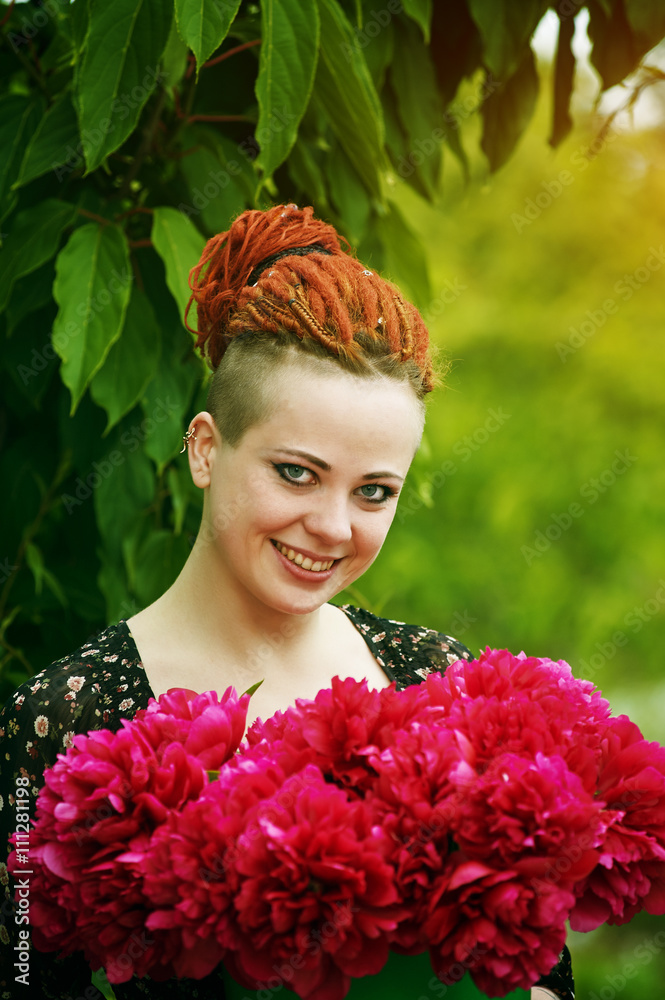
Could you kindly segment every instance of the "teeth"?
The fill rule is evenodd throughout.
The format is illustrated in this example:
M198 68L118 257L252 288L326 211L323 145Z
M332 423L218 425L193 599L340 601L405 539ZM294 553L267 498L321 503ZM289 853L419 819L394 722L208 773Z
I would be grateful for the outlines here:
M277 544L277 549L290 560L305 569L317 572L325 571L331 568L335 560L323 561L317 561L313 562L309 557L303 557L301 553L297 553L291 548L288 549L279 542Z

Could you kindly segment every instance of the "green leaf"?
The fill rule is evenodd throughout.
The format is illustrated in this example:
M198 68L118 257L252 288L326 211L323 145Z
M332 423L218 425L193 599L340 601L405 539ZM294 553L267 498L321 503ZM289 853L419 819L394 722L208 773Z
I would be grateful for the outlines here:
M140 435L135 433L135 427L125 423L118 428L118 435L102 461L108 461L113 468L109 475L102 478L94 493L94 502L97 525L107 551L117 555L122 549L123 540L140 524L144 522L146 510L154 498L155 479L152 465L140 446Z
M58 180L70 172L69 162L73 159L76 164L80 158L77 149L79 140L76 114L69 94L63 94L41 119L26 149L17 179L14 184L15 189L22 186L34 179L53 170Z
M77 75L78 107L81 138L88 172L99 166L108 155L120 146L134 130L141 111L159 81L159 63L168 38L172 15L172 5L166 0L90 0L90 21L82 63Z
M354 247L362 240L370 214L371 206L366 190L341 147L336 146L329 155L328 179L331 197L345 224L347 234Z
M42 553L33 543L29 543L26 548L26 561L29 568L33 575L35 586L35 592L37 595L41 594L43 585L43 572L44 566Z
M187 68L188 58L188 47L183 41L177 29L176 18L172 22L168 39L162 57L162 78L165 87L170 88L179 85Z
M573 90L575 67L575 58L572 48L572 44L575 27L574 20L570 17L565 18L559 17L559 31L556 50L553 88L554 92L554 98L552 130L549 140L550 145L556 148L571 131L573 123L570 111L570 102Z
M190 547L184 536L177 536L166 530L158 530L150 533L134 556L134 572L131 582L139 602L144 606L153 602L171 586L179 574L190 552Z
M68 4L69 25L71 37L77 53L80 53L84 45L88 30L90 21L90 0L73 0Z
M176 465L171 465L167 471L167 484L173 509L173 517L174 523L173 530L174 534L178 535L182 532L189 499L187 491L183 482L183 475L180 470Z
M320 212L325 210L328 203L326 188L326 180L330 179L323 167L322 160L324 156L329 165L330 159L320 150L316 150L310 142L300 137L290 154L288 162L289 175L296 186L301 198L316 207ZM318 151L320 159L316 156Z
M205 242L203 237L186 215L172 207L161 207L154 210L152 232L152 243L165 265L167 285L175 300L182 318L191 294L188 279L189 272L199 261Z
M503 82L514 75L519 65L523 62L525 50L531 37L548 6L547 0L520 0L520 4L512 0L468 0L469 11L479 30L484 44L483 60L488 69Z
M240 156L234 146L235 159L220 161L219 153L205 145L198 145L194 151L180 160L180 169L187 182L188 192L188 201L179 203L179 211L189 217L200 218L202 225L210 235L225 231L233 218L245 208L246 198L243 180L240 174ZM193 138L192 145L198 141Z
M321 45L314 94L317 101L324 110L333 131L371 194L381 197L380 172L387 166L384 148L385 135L381 105L362 51L351 26L335 0L317 0L321 17Z
M32 543L29 543L26 548L26 561L33 575L35 583L35 594L41 595L44 583L56 598L63 608L69 604L60 584L53 574L45 565L43 555L40 549Z
M361 48L376 89L380 94L386 72L394 57L395 41L396 30L401 30L402 22L394 18L388 10L376 10L376 4L372 4L363 24L355 33L355 39Z
M439 4L435 9L432 29L431 54L437 73L439 90L443 104L447 105L453 100L463 79L468 78L482 65L483 43L475 21L470 16L466 0L447 0L445 9Z
M40 203L18 214L13 218L10 232L3 245L0 254L0 312L4 309L11 293L14 282L20 278L31 273L53 257L56 252L63 229L72 224L76 214L75 207L69 203L52 199L46 199Z
M661 3L655 3L651 0L627 0L625 5L627 18L634 34L638 39L645 52L660 42L665 34L665 6Z
M4 218L14 207L16 197L11 190L12 186L18 175L28 142L39 123L44 109L44 102L40 99L31 99L16 95L9 95L0 99L0 149L3 153L0 157L0 219Z
M222 43L227 35L240 6L240 0L179 0L175 0L175 16L180 35L195 55L197 64L197 74L203 64Z
M76 230L57 258L53 293L59 309L53 328L53 344L62 361L61 372L62 381L70 390L72 399L71 414L75 410L88 384L104 362L112 346L121 334L129 299L132 279L128 244L122 231L115 226L91 223Z
M316 3L302 4L301 0L263 0L261 5L262 21L262 41L255 90L259 106L259 118L255 134L261 150L256 164L270 177L279 165L286 159L296 139L298 128L311 96L319 48L320 22Z
M426 43L429 44L430 40L430 32L433 8L433 0L403 0L403 6L405 13L417 23L420 27Z
M154 461L160 473L182 448L183 424L195 386L200 381L201 369L194 356L190 356L189 363L176 363L169 344L164 342L160 363L145 391L142 401L142 407L145 418L143 422L143 437L145 453Z
M528 49L518 71L487 98L482 106L483 128L481 147L488 159L491 171L496 171L508 160L532 117L536 104L539 82L532 49Z
M442 161L442 142L446 133L442 107L438 92L434 67L429 50L423 43L415 26L408 24L403 27L400 40L399 55L391 67L391 75L401 124L408 138L409 151L407 158L414 166L428 196L432 198L439 187Z
M636 67L640 54L622 3L615 3L610 14L605 11L600 3L589 0L588 6L590 18L587 33L592 45L590 60L602 79L603 90L620 83Z
M139 402L158 365L160 354L160 331L153 309L146 295L135 286L132 290L121 335L111 348L105 361L90 383L90 391L95 403L105 409L109 416L105 434L127 413Z
M251 698L264 682L264 678L249 687L243 694L248 694Z
M11 298L6 311L8 337L13 332L24 317L52 301L52 287L55 275L53 261L48 261L34 272L16 281L13 288Z
M388 212L376 215L371 228L380 240L383 248L383 266L387 275L395 280L414 303L422 309L430 302L432 297L427 258L422 239L411 229L398 206L392 202L388 202Z

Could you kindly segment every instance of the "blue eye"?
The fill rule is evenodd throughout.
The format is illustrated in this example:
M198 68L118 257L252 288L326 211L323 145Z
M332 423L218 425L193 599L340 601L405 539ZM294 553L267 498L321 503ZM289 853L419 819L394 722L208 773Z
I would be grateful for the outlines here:
M303 474L316 475L307 468L293 463L273 463L275 469L283 480L297 487L304 487L312 485L312 482L303 480ZM398 491L392 487L383 484L371 483L359 488L361 497L369 503L377 505L383 504L395 496ZM382 493L378 497L376 493L368 493L363 491L376 491L381 489Z
M361 491L382 489L384 492L383 496L385 497L387 488L378 484L370 484L360 487ZM368 499L376 499L377 495L376 493L374 494L363 493L363 496Z
M311 483L303 481L303 474L310 471L302 465L296 465L286 462L282 462L278 465L274 465L278 473L287 483L291 483L294 486L311 486Z
M297 470L305 474L308 470L301 466L293 464L284 464L276 466L276 467L280 473L287 481L296 482L300 485L300 480L302 477L294 474L293 470ZM288 475L284 476L281 470L288 470Z
M398 491L392 487L382 484L368 484L360 488L361 490L374 490L378 489L383 491L381 496L377 498L376 495L372 496L365 494L362 496L370 502L376 504L382 504L394 497L395 497Z

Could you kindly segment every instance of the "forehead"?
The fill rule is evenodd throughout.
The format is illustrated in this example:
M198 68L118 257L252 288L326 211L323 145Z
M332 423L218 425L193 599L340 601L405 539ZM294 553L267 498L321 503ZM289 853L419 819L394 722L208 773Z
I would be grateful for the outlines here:
M368 379L342 373L319 375L296 370L288 370L279 377L274 406L268 420L247 431L257 445L275 444L305 447L317 454L316 447L337 453L351 450L356 456L395 455L411 461L422 431L422 410L410 386L386 379Z

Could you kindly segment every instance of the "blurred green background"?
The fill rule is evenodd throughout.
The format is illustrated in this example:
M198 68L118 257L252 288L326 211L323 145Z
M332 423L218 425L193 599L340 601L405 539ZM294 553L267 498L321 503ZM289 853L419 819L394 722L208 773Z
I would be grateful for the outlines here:
M465 188L453 157L447 158L441 202L435 209L400 188L400 202L428 248L435 298L427 311L433 340L455 364L445 389L431 395L425 441L409 476L391 532L376 563L345 598L386 616L436 627L462 640L475 654L486 645L568 660L575 674L592 680L610 701L614 714L628 713L649 739L665 743L665 679L662 656L665 645L665 348L663 310L665 279L665 147L661 123L644 128L619 115L607 141L597 140L604 120L583 98L589 82L581 78L576 129L555 153L546 146L548 82L544 81L538 111L509 166L488 178L480 161L474 164L472 184ZM625 996L660 999L665 981L665 948L647 943L665 927L665 918L643 915L629 925L570 935L578 998Z

